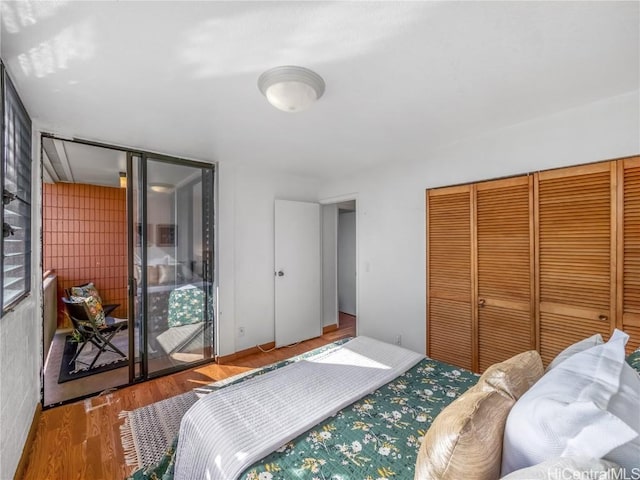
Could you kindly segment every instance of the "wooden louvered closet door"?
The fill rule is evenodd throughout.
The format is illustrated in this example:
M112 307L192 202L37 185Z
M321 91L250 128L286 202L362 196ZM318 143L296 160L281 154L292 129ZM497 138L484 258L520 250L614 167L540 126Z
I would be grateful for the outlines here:
M620 185L621 198L618 204L618 249L619 260L618 277L618 327L631 335L626 349L630 351L640 346L640 157L618 160L618 181Z
M521 352L536 348L536 341L534 321L534 273L533 192L533 176L525 176L476 184L477 299L477 320L478 366L480 373L494 363L503 361Z
M472 337L472 230L471 185L426 191L427 215L426 223L427 247L427 337L428 355L432 358L472 370L474 355Z
M542 172L538 173L537 195L538 203L537 218L539 285L540 354L547 365L564 347L595 333L601 333L606 339L615 325L615 294L616 238L615 233L616 162L603 162L596 164Z

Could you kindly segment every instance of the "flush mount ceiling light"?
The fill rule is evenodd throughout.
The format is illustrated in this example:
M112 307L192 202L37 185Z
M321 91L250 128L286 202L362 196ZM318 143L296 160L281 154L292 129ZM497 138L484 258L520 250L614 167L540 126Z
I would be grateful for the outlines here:
M280 110L293 113L308 109L314 102L322 96L325 90L325 82L318 74L306 68L297 66L279 66L264 72L258 79L258 87L272 105Z
M174 186L169 184L163 183L151 183L149 186L152 191L158 193L169 193L173 192Z

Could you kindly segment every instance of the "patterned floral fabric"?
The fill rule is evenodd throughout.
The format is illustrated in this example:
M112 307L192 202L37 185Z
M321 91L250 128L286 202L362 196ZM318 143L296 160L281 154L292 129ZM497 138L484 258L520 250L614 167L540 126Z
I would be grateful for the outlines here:
M94 284L89 282L88 284L81 286L71 287L70 290L71 295L77 297L91 297L89 296L95 297L102 305L102 299L99 294Z
M423 437L433 420L443 408L477 382L479 375L427 358L396 379L346 408L255 464L241 475L241 480L287 480L291 479L326 480L396 480L412 478L418 451ZM130 478L134 480L153 479L172 480L176 440L161 462L151 469L138 471ZM249 375L239 381L249 379L256 375ZM276 364L275 369L285 365Z
M96 326L101 327L105 325L106 323L105 315L102 307L102 303L96 297L92 296L82 297L71 297L71 301L78 303L85 303L87 308L87 313Z
M186 288L181 288L173 290L170 295L168 310L168 326L173 327L196 323L204 321L204 314L205 294L203 290L194 286Z
M640 348L638 348L638 349L631 353L626 359L629 365L631 365L640 375Z

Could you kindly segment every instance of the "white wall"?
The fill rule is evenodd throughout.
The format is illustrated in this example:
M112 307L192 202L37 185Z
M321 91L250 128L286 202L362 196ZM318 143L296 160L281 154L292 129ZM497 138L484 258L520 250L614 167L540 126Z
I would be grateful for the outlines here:
M317 180L298 176L258 170L254 168L239 167L220 162L218 173L219 210L218 214L219 290L219 355L226 355L261 344L274 341L274 199L309 201L317 201L319 185ZM245 329L245 335L240 337L238 329L242 325Z
M392 341L400 334L404 345L417 351L425 351L425 269L424 188L485 179L636 154L640 152L639 95L634 92L492 132L426 154L420 159L390 159L387 165L320 186L317 180L232 166L221 162L218 171L218 226L219 334L219 355L227 354L274 340L274 289L273 202L275 198L309 201L357 193L359 214L359 333ZM33 211L33 263L32 296L0 320L0 478L12 478L21 454L39 397L42 354L41 270L39 244L40 216L39 207ZM34 163L34 205L40 205L39 161ZM39 159L38 137L34 142L34 159ZM237 329L240 325L246 328L245 337L238 337Z
M32 264L31 295L18 304L15 310L0 318L0 479L9 479L13 478L24 447L37 405L40 400L40 373L42 366L42 311L41 300L42 274L40 248L40 226L41 222L40 191L39 153L40 147L38 135L34 134L33 138L32 205L37 206L32 209Z
M425 352L425 221L424 198L426 188L468 182L632 155L640 153L640 99L637 91L628 94L607 99L468 139L425 154L423 158L410 161L392 159L386 164L361 174L327 183L321 187L320 198L328 198L358 192L359 233L359 333L389 341L402 334L402 344L419 352Z
M338 307L340 312L356 315L356 212L344 212L339 214L338 228Z
M321 206L322 224L322 265L323 287L323 326L334 325L338 323L337 271L337 244L338 210L335 204Z

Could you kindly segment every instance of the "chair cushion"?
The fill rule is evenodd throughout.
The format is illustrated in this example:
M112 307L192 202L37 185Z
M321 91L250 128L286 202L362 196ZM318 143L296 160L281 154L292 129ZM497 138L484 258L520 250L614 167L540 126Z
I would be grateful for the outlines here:
M483 390L495 390L511 398L516 401L535 383L541 378L544 373L544 368L539 352L532 350L517 355L505 361L490 366L483 374L479 380L477 386Z
M637 409L640 404L640 377L625 361L625 345L629 336L617 329L608 342L577 353L556 366L543 376L515 405L509 414L505 428L502 463L502 474L506 475L514 471L537 464L550 458L575 455L607 459L629 470L636 466L640 457L640 416Z
M71 296L76 297L88 297L92 296L96 298L102 304L102 299L99 293L94 284L91 282L85 285L70 287L70 292Z

